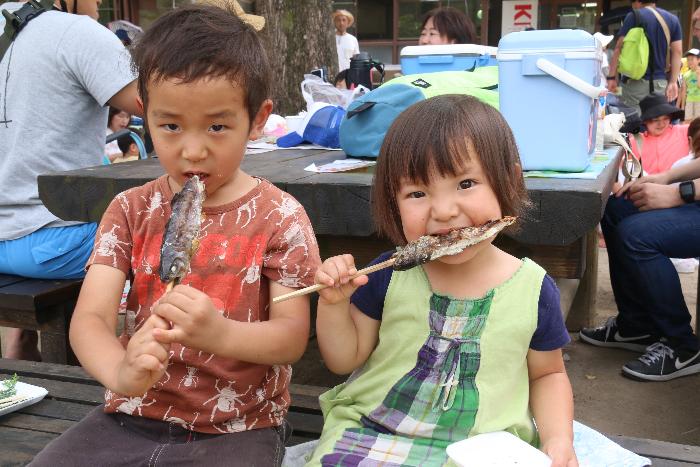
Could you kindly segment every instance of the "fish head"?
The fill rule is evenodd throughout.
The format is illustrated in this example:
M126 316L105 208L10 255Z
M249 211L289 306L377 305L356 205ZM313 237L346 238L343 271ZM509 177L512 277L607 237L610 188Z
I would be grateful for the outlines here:
M167 283L176 280L178 281L185 276L189 267L189 263L187 255L183 253L175 252L177 253L162 255L159 270L159 274L162 281Z

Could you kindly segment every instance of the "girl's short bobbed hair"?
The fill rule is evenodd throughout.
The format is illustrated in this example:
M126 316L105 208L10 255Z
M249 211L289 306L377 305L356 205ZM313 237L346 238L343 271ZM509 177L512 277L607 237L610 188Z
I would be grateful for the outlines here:
M522 173L519 155L511 129L497 109L473 97L464 95L441 95L416 103L401 113L388 130L381 149L376 168L372 193L372 207L375 224L380 234L387 237L397 245L404 245L407 241L404 235L396 197L403 179L427 184L434 175L455 176L473 157L479 161L490 184L496 195L503 215L518 216L529 203Z

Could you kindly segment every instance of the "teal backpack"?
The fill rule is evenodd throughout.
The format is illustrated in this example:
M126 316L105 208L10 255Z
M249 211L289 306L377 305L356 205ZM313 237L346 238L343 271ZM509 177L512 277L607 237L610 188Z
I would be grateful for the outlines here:
M487 66L478 68L473 71L452 71L407 75L395 78L361 97L350 104L340 127L340 146L347 155L358 157L378 157L385 134L398 115L413 104L428 98L444 94L466 94L474 96L498 109L498 66Z

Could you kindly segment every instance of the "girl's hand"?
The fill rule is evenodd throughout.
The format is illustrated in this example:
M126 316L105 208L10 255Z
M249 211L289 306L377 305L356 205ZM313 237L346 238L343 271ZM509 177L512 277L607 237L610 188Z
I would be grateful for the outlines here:
M171 329L153 329L153 335L157 341L165 344L178 343L184 346L213 353L218 345L221 331L225 329L226 319L215 307L208 295L194 288L184 285L176 285L173 290L162 297L154 308L152 312L172 324Z
M168 364L170 345L157 342L153 336L153 330L158 329L168 329L168 323L156 315L151 315L129 340L124 357L117 369L117 381L118 387L114 389L119 393L129 396L140 396L150 389L164 374Z
M328 285L328 288L319 291L320 299L323 303L330 304L335 304L344 301L348 301L353 292L359 287L366 284L368 280L367 276L363 275L351 280L350 277L357 273L353 256L349 254L345 254L329 258L323 262L316 272L315 281L318 284Z
M555 438L548 440L540 449L552 459L551 467L578 467L578 462L576 457L571 439L565 437Z

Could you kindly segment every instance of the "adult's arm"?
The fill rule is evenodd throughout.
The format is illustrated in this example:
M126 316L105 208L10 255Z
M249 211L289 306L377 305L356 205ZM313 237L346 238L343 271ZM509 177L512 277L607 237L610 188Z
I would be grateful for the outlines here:
M619 197L626 193L637 208L642 211L674 207L685 204L681 198L677 182L693 180L696 190L696 201L700 196L700 158L696 158L685 164L671 169L664 173L643 177L622 187L615 195Z
M700 7L698 7L694 12L692 16L692 33L699 41L700 39Z
M607 79L607 86L609 91L613 93L617 91L618 84L617 79L617 69L619 61L619 58L622 47L624 36L619 36L616 43L610 62L607 76L612 78Z
M136 79L128 84L113 96L108 102L110 106L115 107L133 115L142 116L143 112L142 107L137 104L137 88Z
M678 96L678 78L681 66L682 44L682 40L671 42L670 72L666 90L666 96L668 101L674 101Z

